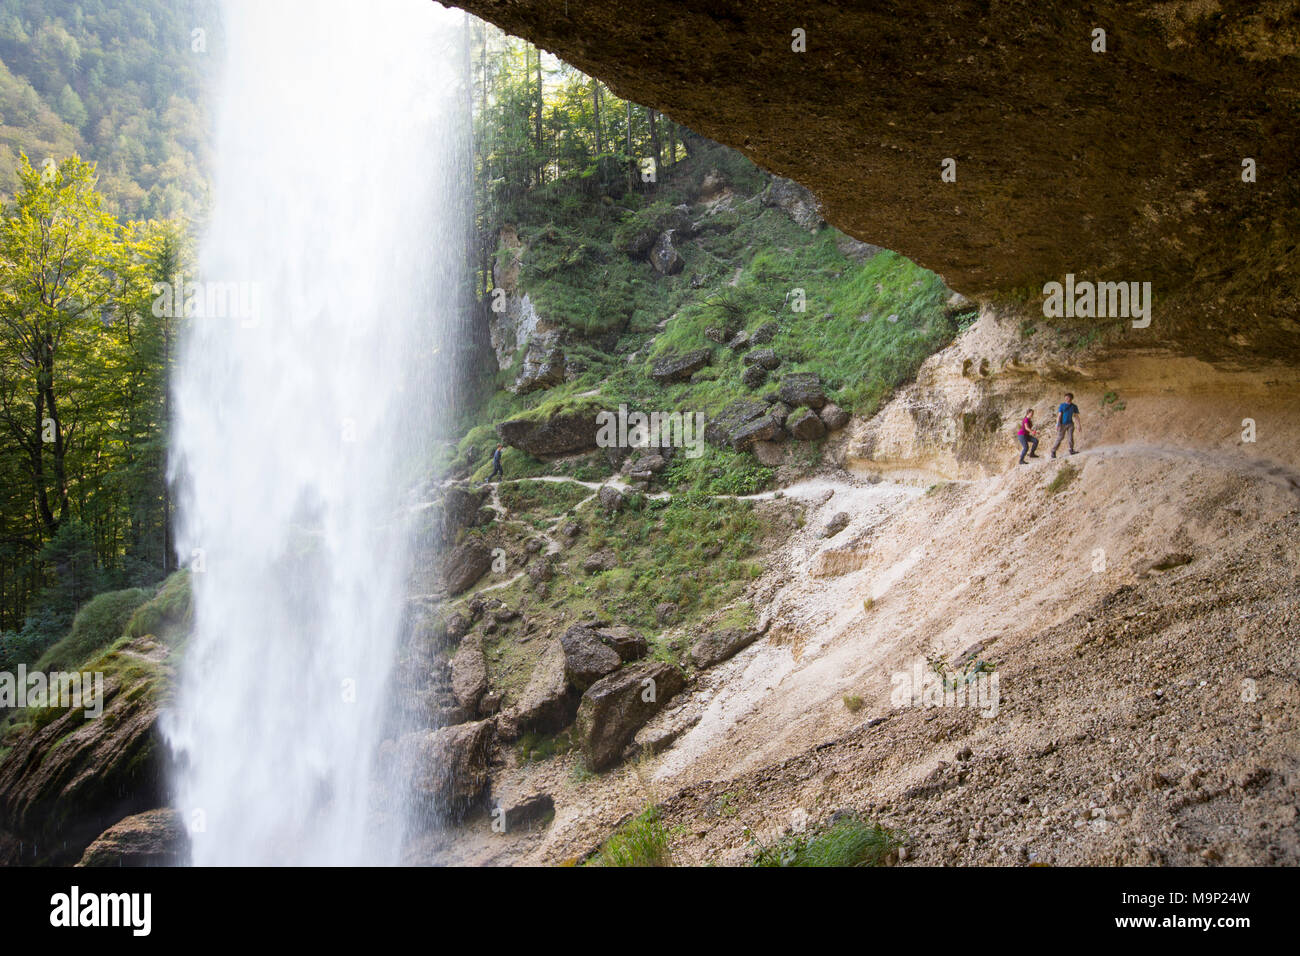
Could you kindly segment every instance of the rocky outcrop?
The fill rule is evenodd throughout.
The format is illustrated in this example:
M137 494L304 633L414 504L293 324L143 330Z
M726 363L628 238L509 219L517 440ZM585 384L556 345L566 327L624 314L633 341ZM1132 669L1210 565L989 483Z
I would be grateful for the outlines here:
M559 732L572 722L578 705L578 697L571 690L566 677L566 656L560 641L551 640L535 665L528 683L516 702L500 715L499 730L504 739L515 739L522 733L529 731L546 734Z
M488 750L493 724L488 719L429 731L422 731L406 735L398 742L397 757L403 767L410 768L412 785L416 793L427 799L434 816L456 820L461 818L481 801L488 783Z
M95 839L85 851L77 865L83 867L115 867L188 866L190 858L189 837L180 813L176 809L164 808L133 815L115 824Z
M681 272L685 264L684 259L674 244L675 230L668 230L659 236L649 253L649 260L656 270L662 275L674 275Z
M580 691L584 691L593 684L621 666L623 660L616 651L606 645L592 629L579 625L570 628L560 639L565 655L565 675L569 685Z
M825 225L821 216L817 199L809 190L795 182L778 176L774 178L761 196L762 205L782 209L797 224L814 233Z
M635 734L668 700L685 686L685 677L675 665L653 661L623 668L596 682L583 695L575 721L576 738L591 769L602 770L616 763Z
M37 862L63 864L75 862L89 843L119 819L165 804L164 782L170 754L158 728L158 710L147 679L126 680L111 673L104 680L104 709L101 717L87 718L84 708L71 709L17 739L0 764L0 828L36 846ZM142 668L160 666L167 649L150 638L140 638L114 653L136 659Z
M563 408L552 413L507 420L497 425L497 432L503 442L536 457L546 457L592 450L597 447L598 415L599 409L592 407Z
M443 562L443 580L448 593L453 596L458 595L472 587L490 569L492 562L491 550L482 541L470 540L459 545L446 555Z
M465 638L457 649L450 662L451 676L451 690L458 706L468 715L473 716L478 712L479 704L488 687L488 671L481 638L476 634Z
M818 196L824 218L853 236L897 251L944 276L949 287L978 298L1032 295L1068 273L1094 280L1151 281L1158 294L1157 317L1148 329L1124 331L1124 340L1140 347L1167 343L1209 359L1245 354L1294 360L1300 356L1300 252L1294 244L1300 209L1291 192L1300 160L1300 127L1277 120L1290 114L1300 74L1292 27L1300 2L1283 0L1266 8L1225 10L1219 4L1106 2L1084 6L1062 0L954 6L935 3L871 6L788 0L726 7L704 0L648 7L623 0L571 0L564 4L453 0L458 5L542 46L634 100L668 112L681 124L740 150L765 168L799 182ZM793 49L795 28L803 30L804 48ZM1244 181L1247 159L1259 167ZM1105 29L1103 52L1093 30Z
M517 395L523 395L555 386L564 382L566 375L565 354L559 343L557 332L544 335L539 335L530 340L525 350L518 375L512 389Z

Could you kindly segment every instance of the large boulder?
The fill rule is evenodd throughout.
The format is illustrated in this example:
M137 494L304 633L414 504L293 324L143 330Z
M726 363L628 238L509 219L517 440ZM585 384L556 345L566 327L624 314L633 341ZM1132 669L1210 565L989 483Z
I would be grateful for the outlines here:
M477 713L480 701L488 688L488 670L481 637L477 634L464 638L450 662L451 676L451 689L456 702L463 712L471 716Z
M701 669L713 666L729 658L755 641L760 635L760 631L730 628L713 631L695 643L691 649L691 657L696 666Z
M850 419L849 413L835 403L828 402L820 411L820 416L825 426L828 431L836 431L846 426Z
M10 741L13 745L0 762L0 827L35 848L36 858L27 862L61 865L75 863L89 844L118 820L166 804L165 782L171 755L158 727L158 678L126 677L110 672L103 682L103 713L97 718L87 717L85 708L71 708ZM149 637L142 637L113 652L114 657L143 671L164 668L168 648Z
M649 259L656 271L663 275L673 275L681 272L685 264L685 260L674 245L675 230L667 230L659 236L649 253Z
M598 415L600 410L594 407L563 408L548 415L526 416L501 422L497 426L497 432L503 442L536 457L554 456L592 450L597 447Z
M607 646L613 649L624 662L635 660L644 656L648 651L648 643L644 636L623 625L602 626L595 630L596 636Z
M766 206L783 210L796 223L811 232L817 232L824 224L817 199L807 188L791 180L780 177L775 177L762 195L762 203Z
M576 624L561 637L561 644L564 650L566 679L571 686L580 691L584 691L594 683L621 666L622 660L617 651L606 645L592 629Z
M689 379L692 374L710 364L712 351L706 347L683 354L666 356L654 361L650 375L660 385Z
M727 405L722 411L706 424L704 431L704 438L708 443L720 446L730 445L734 433L743 426L766 415L769 407L767 403L754 400L738 400Z
M673 696L685 686L685 676L677 666L658 661L649 661L620 669L591 685L582 697L575 722L575 735L591 770L602 770L616 763L636 732Z
M785 426L792 436L799 440L809 441L821 438L826 434L826 426L817 413L807 408L802 411L792 415L785 421Z
M148 811L128 817L106 830L88 846L77 865L83 867L188 866L190 861L190 847L188 834L179 811L167 808Z
M492 562L491 551L485 543L477 540L468 540L457 546L443 558L443 581L448 593L453 596L458 595L472 587L490 569Z
M513 390L516 394L521 395L549 388L564 382L566 378L566 365L564 351L554 340L554 336L546 336L531 341L525 351Z
M736 428L731 435L730 445L738 451L743 451L748 449L757 442L769 441L780 435L782 431L781 423L769 415L765 415Z
M791 373L782 378L779 391L779 399L792 407L803 405L816 410L821 409L827 402L823 387L817 375L813 373Z
M543 734L556 733L572 723L578 704L578 696L571 691L566 676L566 659L561 641L551 640L534 666L529 682L517 700L502 714L499 727L503 737L513 739L523 732L530 731Z
M410 768L412 785L416 793L427 799L434 814L441 818L459 820L481 801L488 783L488 749L491 738L492 721L483 720L427 731L419 731L405 736L398 742L397 757L402 767Z

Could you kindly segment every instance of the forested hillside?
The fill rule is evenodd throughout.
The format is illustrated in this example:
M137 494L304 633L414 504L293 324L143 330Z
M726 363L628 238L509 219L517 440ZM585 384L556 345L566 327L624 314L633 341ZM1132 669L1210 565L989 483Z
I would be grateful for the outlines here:
M212 0L58 0L3 0L0 4L0 194L10 195L16 187L20 153L25 153L38 168L48 157L57 161L75 152L97 163L101 187L111 211L129 218L194 217L202 212L206 187L207 117L200 88L210 72L221 26Z

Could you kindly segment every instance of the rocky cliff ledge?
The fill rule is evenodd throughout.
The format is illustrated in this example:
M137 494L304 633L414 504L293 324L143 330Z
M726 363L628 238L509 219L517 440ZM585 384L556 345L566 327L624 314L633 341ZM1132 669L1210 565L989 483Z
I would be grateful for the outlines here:
M814 190L827 220L857 237L898 251L942 275L950 287L977 298L1018 301L1026 313L1037 309L1043 285L1071 273L1085 279L1151 283L1156 306L1148 329L1112 322L1116 334L1140 349L1167 344L1205 359L1300 358L1296 233L1300 128L1295 121L1300 75L1300 3L1288 0L1262 5L1223 1L1077 5L1064 0L872 4L775 0L693 0L661 5L609 0L451 0L456 5L529 39L608 83L620 95L659 108L684 125L740 149L757 162ZM941 181L944 159L956 160L956 182ZM1254 182L1243 177L1245 160L1253 160Z

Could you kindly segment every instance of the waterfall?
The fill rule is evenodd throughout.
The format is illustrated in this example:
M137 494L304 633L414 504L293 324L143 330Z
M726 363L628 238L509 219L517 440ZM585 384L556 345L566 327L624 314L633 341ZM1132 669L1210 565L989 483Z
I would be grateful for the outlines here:
M197 277L185 277L189 334L175 375L171 474L178 491L178 553L191 568L196 617L163 729L178 759L173 799L190 827L195 864L385 864L399 861L403 808L375 764L389 709L388 678L399 643L412 556L409 495L429 463L430 433L450 399L449 340L458 312L464 217L461 14L422 0L229 0L222 5L220 73L212 213L200 245Z

